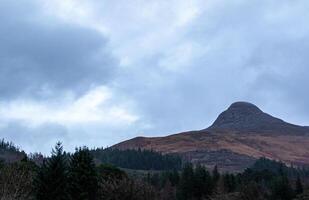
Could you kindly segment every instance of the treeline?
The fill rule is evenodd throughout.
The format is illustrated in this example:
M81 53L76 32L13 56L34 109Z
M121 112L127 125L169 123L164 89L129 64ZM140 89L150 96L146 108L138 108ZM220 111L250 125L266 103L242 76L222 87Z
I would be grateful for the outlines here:
M297 178L297 176L300 176L305 178L309 177L309 170L308 166L296 167L293 166L293 165L289 167L284 164L284 163L264 158L260 158L260 159L256 161L252 167L250 167L252 170L257 171L264 171L264 170L272 172L274 174L278 174L282 170L288 177L293 178Z
M22 151L15 145L11 142L8 142L3 139L1 139L0 142L0 163L5 162L14 162L19 160L26 156L26 153L23 151Z
M91 151L92 156L93 155L96 160L102 163L107 163L123 168L133 169L140 170L170 170L174 169L179 170L182 166L182 160L179 156L171 155L163 155L160 153L149 150L140 150L142 149L134 150L120 150L112 148L99 148Z
M155 196L155 192L149 184L138 180L134 180L128 177L126 173L113 166L107 165L95 165L94 159L87 147L79 148L72 154L64 153L61 143L57 143L52 152L51 157L44 159L42 165L37 165L30 159L26 157L19 162L11 163L3 163L0 167L0 199L9 200L98 200L139 200L150 199Z
M8 151L13 152L20 152L20 149L11 142L8 142L3 139L1 139L0 142L0 152Z
M50 158L44 158L43 162L39 165L27 157L18 162L12 163L3 163L0 166L0 199L11 200L9 199L20 200L205 200L209 199L214 200L295 200L308 199L309 193L306 182L307 170L288 167L283 164L263 158L259 160L250 168L241 173L236 174L226 173L220 173L216 166L211 171L200 165L194 166L189 163L185 164L181 170L153 171L137 171L142 174L139 176L130 176L125 172L109 164L96 164L92 151L85 147L76 149L74 153L70 154L64 152L61 142L57 144L52 151Z
M179 174L173 171L150 175L146 178L147 182L154 186L162 195L160 199L189 200L200 200L204 199L221 200L281 200L304 199L309 199L309 191L305 192L305 182L306 176L302 176L309 172L305 169L300 169L288 167L282 163L261 158L250 168L249 168L242 173L235 174L227 173L220 174L216 166L210 173L205 167L199 165L194 167L192 164L186 164Z
M216 166L211 174L206 168L199 165L195 167L191 164L187 163L184 167L180 172L174 170L172 171L167 171L160 173L147 174L144 180L155 188L159 195L158 195L157 199L170 200L178 200L208 199L214 195L216 184L221 177Z

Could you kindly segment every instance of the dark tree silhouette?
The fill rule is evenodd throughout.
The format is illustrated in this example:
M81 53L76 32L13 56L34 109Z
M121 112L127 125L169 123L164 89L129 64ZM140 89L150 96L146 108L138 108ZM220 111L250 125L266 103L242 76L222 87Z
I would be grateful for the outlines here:
M193 197L194 185L194 172L192 164L188 163L186 163L182 171L178 189L177 194L178 199L183 200L187 200L192 198Z
M83 147L84 148L78 148L75 152L71 157L68 177L69 187L69 195L72 200L95 200L98 187L98 181L96 169L92 156L87 148Z
M300 176L297 176L296 184L295 188L295 192L297 196L298 195L302 193L303 193L303 187L302 182L300 178Z
M35 182L37 189L36 196L38 200L68 200L68 195L67 162L67 157L64 153L62 143L58 142L55 147L52 151L52 155L50 159L45 160L39 170L38 175Z

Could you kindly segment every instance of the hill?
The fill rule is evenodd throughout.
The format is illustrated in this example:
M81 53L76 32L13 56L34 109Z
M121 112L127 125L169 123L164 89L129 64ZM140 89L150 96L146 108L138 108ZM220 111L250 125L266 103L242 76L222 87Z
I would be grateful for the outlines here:
M13 143L4 141L4 139L0 140L0 161L7 162L5 163L10 163L18 161L22 159L26 156L25 152L21 151L18 147L16 147Z
M175 153L194 163L201 163L211 167L218 165L221 169L229 171L241 171L254 163L258 158L263 157L275 160L279 160L287 164L300 165L309 165L309 127L294 125L272 116L264 112L256 106L250 103L244 102L235 102L226 111L222 112L210 127L202 130L185 132L171 135L164 137L154 137L150 138L144 137L139 137L116 144L112 148L123 149L149 149L160 152L164 154Z

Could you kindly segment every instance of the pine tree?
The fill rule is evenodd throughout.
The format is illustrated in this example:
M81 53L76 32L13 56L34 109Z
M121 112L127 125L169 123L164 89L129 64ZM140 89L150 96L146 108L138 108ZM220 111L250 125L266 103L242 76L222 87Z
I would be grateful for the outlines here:
M193 196L194 178L194 174L193 167L191 163L189 163L185 165L182 171L181 177L178 189L177 194L178 199L184 200L191 199Z
M286 174L285 175L284 171L280 170L279 173L280 175L273 180L271 187L271 198L274 199L286 200L290 200L293 198L294 194Z
M162 190L161 189L160 199L163 200L174 200L176 196L175 195L175 189L171 184L169 180L167 180Z
M194 173L194 195L196 199L203 199L211 195L212 191L212 182L211 177L209 173L206 169L206 168L199 165L198 165L195 170Z
M254 181L251 181L247 183L242 185L240 188L240 199L243 200L264 200L266 195L265 196L265 192L259 185L259 184Z
M170 175L169 179L172 185L173 186L174 186L178 185L180 177L179 178L179 174L178 171L174 169L170 174Z
M298 194L302 194L303 192L303 186L300 178L298 174L296 182L296 184L295 192L298 196Z
M72 155L70 163L68 180L69 178L69 192L71 200L95 200L98 187L98 182L96 170L94 162L89 150L85 147L82 148L76 149L76 152Z
M55 147L52 151L52 155L50 159L45 160L39 170L38 175L35 182L37 191L36 196L38 200L68 200L67 191L67 167L66 156L64 152L63 153L63 148L62 143L58 142Z
M217 165L216 164L212 172L212 181L213 187L212 185L213 190L217 190L218 181L220 180L220 173L219 173Z
M236 188L236 179L234 175L232 174L226 174L224 175L223 176L223 182L225 190L227 193L234 192L234 191Z
M214 182L217 182L218 181L220 177L220 173L219 173L217 165L215 165L215 166L212 173Z

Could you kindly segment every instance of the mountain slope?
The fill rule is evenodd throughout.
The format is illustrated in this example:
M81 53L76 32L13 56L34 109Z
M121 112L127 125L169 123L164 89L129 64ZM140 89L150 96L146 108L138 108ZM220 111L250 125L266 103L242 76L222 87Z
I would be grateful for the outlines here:
M244 102L236 102L230 106L227 110L220 114L213 124L209 128L198 131L193 131L176 134L164 137L152 137L154 138L139 137L114 145L113 148L124 149L134 149L138 148L147 149L152 149L164 153L176 153L193 162L202 163L209 166L218 165L224 170L233 171L239 171L249 166L259 157L266 157L272 159L279 160L297 165L309 165L309 128L291 124L263 112L256 106L252 104Z

